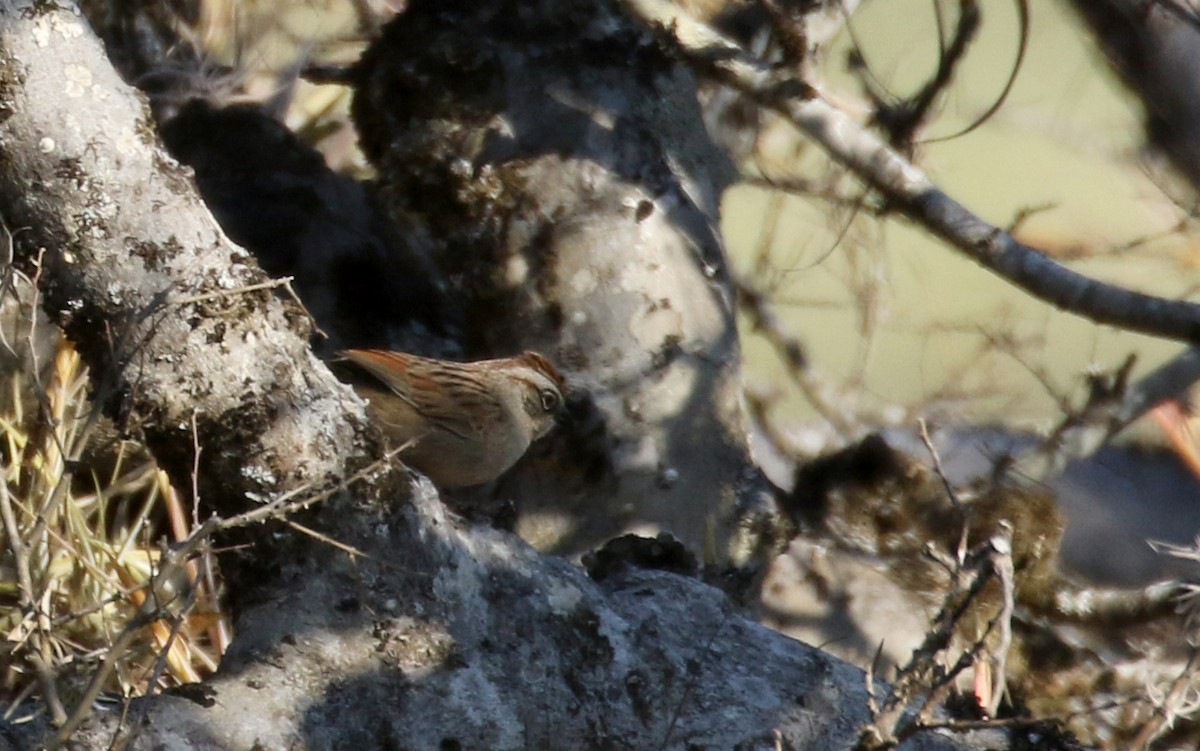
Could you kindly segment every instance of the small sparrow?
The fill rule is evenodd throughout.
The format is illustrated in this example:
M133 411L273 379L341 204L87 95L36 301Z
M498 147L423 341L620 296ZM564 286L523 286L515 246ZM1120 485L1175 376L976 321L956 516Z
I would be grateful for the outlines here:
M529 351L512 358L460 363L383 350L348 350L338 353L357 370L353 385L360 396L369 400L370 413L396 445L413 444L401 454L403 461L443 488L463 487L485 483L497 478L520 459L532 442L550 432L563 408L564 378L544 356Z

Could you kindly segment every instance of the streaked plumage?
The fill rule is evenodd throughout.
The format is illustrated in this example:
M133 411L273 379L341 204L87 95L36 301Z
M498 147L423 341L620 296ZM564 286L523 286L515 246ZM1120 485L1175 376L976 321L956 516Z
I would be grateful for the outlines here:
M395 445L413 441L400 457L442 487L478 485L496 478L518 461L532 442L549 432L561 411L565 381L547 358L530 351L517 357L464 363L458 363L381 350L349 350L339 353L368 377L355 379L355 389L370 402L371 413Z

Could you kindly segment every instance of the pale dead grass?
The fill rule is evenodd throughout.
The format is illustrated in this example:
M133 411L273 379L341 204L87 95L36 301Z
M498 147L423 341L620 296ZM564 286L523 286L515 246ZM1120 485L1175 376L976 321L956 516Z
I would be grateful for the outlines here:
M62 339L47 374L40 379L25 370L12 374L0 390L0 450L4 460L0 499L5 531L0 537L0 633L5 640L0 687L14 717L25 699L36 694L59 722L69 712L101 660L150 596L158 599L157 617L139 628L131 647L116 657L116 667L103 690L132 697L174 685L199 681L215 669L228 639L229 625L212 594L218 579L200 576L208 561L191 562L186 580L171 587L155 581L164 536L182 540L194 526L193 515L186 512L167 478L143 449L127 442L97 439L88 393L87 371L71 345Z

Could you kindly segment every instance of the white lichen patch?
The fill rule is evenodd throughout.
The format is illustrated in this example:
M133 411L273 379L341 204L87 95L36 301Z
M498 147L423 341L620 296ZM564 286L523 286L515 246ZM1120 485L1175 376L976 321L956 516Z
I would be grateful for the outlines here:
M670 339L682 340L684 336L684 318L666 301L647 303L639 311L635 312L630 322L630 330L642 348L648 351L656 350Z
M84 96L92 87L94 80L92 72L86 67L75 64L68 64L63 67L63 72L65 84L64 93L70 98L78 98Z
M654 471L661 465L661 453L657 442L652 436L642 435L639 440L626 442L618 446L614 453L614 460L617 466L624 470L638 469Z
M142 148L141 142L132 130L125 130L114 140L113 144L117 154L123 155L139 154Z
M277 484L278 479L274 473L264 466L255 464L249 464L243 466L240 471L241 475L259 486L271 487Z
M591 295L597 288L598 284L598 280L592 269L584 267L572 274L568 282L569 289L573 294L580 295Z
M36 45L45 48L50 42L51 34L58 34L68 39L74 39L83 35L84 29L80 22L68 19L58 14L46 14L36 20L33 27L33 38Z
M626 405L627 411L649 422L657 422L665 418L673 417L684 409L692 395L697 374L695 366L684 361L676 361L671 368L661 371L657 382L647 385L639 392L637 397L629 400Z
M549 585L546 591L548 604L556 615L567 615L573 612L582 599L582 594L578 588L562 580L556 580Z
M120 305L123 301L124 287L118 282L115 281L108 284L105 290L109 303L113 305Z
M508 285L512 287L519 287L524 285L527 281L529 277L529 266L528 262L524 256L518 253L510 255L505 266L505 280Z

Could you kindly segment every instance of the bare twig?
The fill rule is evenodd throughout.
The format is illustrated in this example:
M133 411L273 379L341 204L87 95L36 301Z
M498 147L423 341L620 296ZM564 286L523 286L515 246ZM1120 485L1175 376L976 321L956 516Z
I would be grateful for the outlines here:
M863 195L850 195L838 192L835 187L815 181L793 176L781 177L761 175L746 175L741 178L741 184L808 198L817 198L835 207L864 209L875 212L874 208L863 206Z
M682 709L700 677L698 671L689 675L670 718L660 747L660 751L667 749L670 745L671 737L675 729L678 719L682 713ZM700 648L696 661L698 665L702 664L710 652L713 644L724 626L729 616L728 610L717 623L706 642Z
M802 342L786 332L762 294L742 281L734 280L739 292L738 300L741 308L748 315L752 328L761 334L775 349L793 379L813 407L837 432L843 439L850 440L861 436L866 430L853 418L853 410L847 409L811 371Z
M1081 410L1074 410L1054 432L1054 440L1044 444L1020 459L1017 468L1019 474L1039 480L1052 478L1070 461L1090 456L1133 422L1167 399L1179 396L1200 379L1200 346L1186 350L1134 383L1124 386L1109 399L1093 400Z
M956 70L964 58L967 50L979 27L980 13L976 0L960 0L958 24L949 45L943 45L935 73L916 95L897 105L887 105L877 98L875 120L888 132L892 146L908 153L912 148L913 136L926 118L941 94L950 84ZM939 34L939 44L943 40Z
M1146 722L1130 745L1130 749L1137 751L1150 748L1150 744L1182 716L1194 715L1198 709L1196 690L1197 671L1200 670L1200 647L1194 645L1190 651L1189 659L1160 700L1154 702L1154 712L1152 717Z
M872 722L861 730L858 749L890 748L926 727L924 718L931 709L941 704L951 690L958 675L977 663L978 656L987 648L987 639L1000 624L1000 619L1011 617L1011 610L1002 606L1000 614L989 622L983 634L946 669L939 668L939 656L948 650L968 611L977 602L985 587L1004 565L997 565L997 557L1010 556L1011 542L1005 531L971 550L961 560L944 554L930 547L926 552L946 568L950 578L950 585L942 605L922 643L913 653L912 659L900 672L882 706L872 712Z
M125 626L106 652L100 666L95 670L70 716L57 730L54 735L45 745L45 751L56 751L64 746L78 728L91 714L94 702L109 681L120 660L140 637L142 628L162 617L163 607L155 594L164 582L186 582L186 571L184 565L188 557L168 548L160 560L160 568L151 581L150 590L135 615ZM187 600L191 601L193 589L189 587L187 591Z
M742 48L665 0L622 0L635 14L664 30L678 48L697 68L784 116L823 147L827 153L884 196L890 206L985 267L1038 298L1064 310L1102 324L1192 343L1200 343L1200 305L1186 301L1169 300L1094 280L1058 264L1041 251L1020 242L995 225L991 225L941 190L928 175L826 100L809 84L787 71L781 71L747 54Z
M355 483L379 472L391 465L393 458L411 446L409 442L387 452L384 456L333 486L323 491L307 496L302 494L312 491L312 487L306 484L285 493L278 498L260 507L223 520L214 516L209 519L197 529L185 543L194 546L215 532L235 529L266 521L283 519L291 513L305 509L338 493Z
M969 534L969 526L966 514L966 510L944 470L939 453L929 434L927 423L924 418L919 418L918 423L918 430L919 436L930 455L935 473L939 478L953 507L961 517L962 527L956 553L956 558L960 566L965 559Z
M771 18L771 27L780 49L783 63L800 71L809 55L809 43L807 37L803 4L782 3L777 0L763 0L763 6Z
M34 601L34 591L25 542L22 538L12 506L12 501L9 491L8 483L6 478L0 478L0 517L2 517L8 544L17 572L21 603L23 608L32 608Z
M844 113L820 97L814 89L789 72L778 71L664 0L623 0L644 18L669 30L676 43L696 66L783 115L885 198L884 202L975 260L1036 297L1095 322L1187 342L1200 343L1200 305L1148 295L1090 279L1056 263L1043 252L1017 241L1011 234L981 219L938 188L926 174ZM1200 348L1190 349L1127 390L1125 397L1077 416L1061 430L1054 453L1033 456L1024 471L1036 478L1049 477L1069 459L1089 455L1150 408L1200 379Z
M214 516L195 528L186 540L165 549L160 559L160 567L152 579L149 592L133 618L129 621L108 650L100 666L92 675L82 697L74 710L46 746L46 751L56 751L66 743L74 732L90 714L92 703L106 684L121 658L135 642L142 628L166 616L165 609L169 601L178 599L178 593L186 593L182 609L170 617L177 617L189 610L194 603L197 589L189 584L188 564L211 536L215 533L273 519L285 519L288 514L308 507L389 466L393 457L408 446L402 446L344 480L333 488L295 500L296 495L312 488L301 487L262 507L224 520ZM364 556L363 552L319 535L324 540L353 555ZM292 524L303 532L317 534L307 528Z
M1011 69L1009 77L1003 89L990 106L966 127L948 135L925 139L921 143L925 144L949 141L971 133L997 113L1007 99L1015 84L1018 74L1022 68L1027 51L1030 35L1030 14L1028 0L1015 0L1018 15L1019 27L1019 38L1017 55Z
M315 319L304 304L292 285L294 278L289 276L249 285L245 285L237 288L169 299L170 303L176 305L186 305L216 299L221 299L250 292L283 288L288 292L289 297L300 309L308 320L314 331L323 338L328 338L328 334L318 327Z
M984 709L988 717L995 717L1006 689L1007 675L1007 661L1012 642L1012 621L1015 610L1016 586L1011 537L1013 530L1006 523L1001 535L992 539L993 555L989 557L993 574L1000 584L1001 592L1001 608L988 627L988 632L992 631L994 626L999 632L996 644L988 650L992 676L991 697Z
M320 541L346 553L353 558L372 558L369 554L355 547L337 540L325 534L306 526L292 520L286 520L288 526L312 538Z

